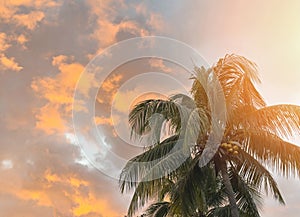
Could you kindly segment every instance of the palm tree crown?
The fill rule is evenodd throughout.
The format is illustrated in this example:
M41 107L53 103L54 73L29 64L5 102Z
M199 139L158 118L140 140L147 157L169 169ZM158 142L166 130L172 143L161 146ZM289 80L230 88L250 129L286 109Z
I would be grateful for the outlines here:
M278 105L267 107L263 98L256 89L254 83L260 83L255 64L247 59L237 55L227 55L211 68L207 69L195 67L194 83L191 89L192 98L179 94L171 97L167 100L156 100L152 99L141 102L134 107L129 116L129 121L132 131L132 136L138 138L146 136L149 140L149 145L143 153L135 157L126 164L120 176L120 188L122 192L135 189L131 203L128 210L128 216L132 216L136 211L150 201L157 201L150 206L144 215L148 216L230 216L234 217L243 216L259 216L258 208L262 191L271 192L275 199L284 204L283 198L274 179L265 166L271 166L277 172L287 177L292 174L300 174L300 148L286 141L295 135L299 135L300 129L300 107L295 105ZM219 122L224 130L221 140L217 145L217 150L213 150L208 154L209 160L206 165L198 167L206 149L213 145L207 141L213 131L212 124L215 120L212 112L215 106L219 106L218 102L213 101L207 93L207 88L215 84L212 78L216 78L221 87L222 93L217 89L213 94L223 94L226 111L226 123ZM166 139L162 139L162 129L167 129L168 134Z

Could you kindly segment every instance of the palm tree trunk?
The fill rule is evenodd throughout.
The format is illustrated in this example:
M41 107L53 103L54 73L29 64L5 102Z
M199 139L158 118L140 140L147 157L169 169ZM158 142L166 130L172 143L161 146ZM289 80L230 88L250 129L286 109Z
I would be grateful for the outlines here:
M237 205L237 203L232 186L230 180L227 169L226 162L225 163L221 165L221 171L223 179L223 180L227 194L229 200L232 217L239 217L239 213Z

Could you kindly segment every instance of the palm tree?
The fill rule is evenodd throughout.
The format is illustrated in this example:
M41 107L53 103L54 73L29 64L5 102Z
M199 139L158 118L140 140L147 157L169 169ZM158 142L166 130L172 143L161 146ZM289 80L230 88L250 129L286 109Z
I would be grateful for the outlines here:
M212 168L208 166L204 167L199 167L195 165L192 171L186 172L189 174L176 182L172 182L171 189L169 185L165 190L158 192L158 200L150 205L145 212L145 217L183 216L196 217L217 217L230 216L230 208L228 204L226 204L226 195L225 188L220 175L216 177ZM234 177L234 186L239 195L238 206L240 214L245 217L254 217L259 216L257 205L261 205L261 196L254 186L251 186L244 180L239 179L239 177ZM166 193L169 197L168 201L163 199Z
M133 135L138 138L150 135L149 146L145 152L129 161L120 175L121 192L135 188L134 195L129 208L128 215L131 216L140 207L163 190L169 181L175 181L176 187L181 181L188 192L194 192L199 187L199 183L185 185L187 178L191 176L194 167L212 144L207 142L208 138L211 134L213 117L212 105L204 87L213 85L213 76L217 78L221 86L225 98L226 110L226 122L223 126L225 130L217 151L211 153L209 164L215 171L216 177L221 177L229 204L228 208L232 217L237 217L243 214L241 198L249 194L251 188L259 192L263 190L272 193L275 199L284 205L284 201L275 181L265 166L271 166L277 172L287 177L293 174L300 174L300 148L286 141L300 131L300 107L293 105L278 105L267 107L265 102L253 84L259 82L255 64L243 57L235 55L227 55L221 59L211 69L195 68L194 82L191 91L193 100L186 96L176 95L167 100L147 100L136 105L130 114L129 119ZM181 207L178 211L190 207L200 210L207 210L207 206L199 198L209 199L207 194L195 197L177 194L183 197L190 198L187 206ZM161 142L162 128L167 128L170 136ZM176 207L176 203L163 203L158 207ZM216 213L220 210L220 206L213 206L211 210ZM183 151L172 152L173 148L179 146ZM177 160L183 164L173 169ZM162 117L151 119L153 115L158 113ZM155 174L164 172L163 177L155 177ZM252 202L248 201L244 204L245 208ZM152 162L148 164L135 164L142 162ZM201 187L199 192L204 191Z

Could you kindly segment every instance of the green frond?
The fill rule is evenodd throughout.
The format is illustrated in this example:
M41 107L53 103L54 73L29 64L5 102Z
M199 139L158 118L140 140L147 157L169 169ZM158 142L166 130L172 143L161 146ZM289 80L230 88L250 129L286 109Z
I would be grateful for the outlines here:
M169 120L173 121L173 126L176 130L180 129L180 120L177 119L180 115L177 103L171 100L159 100L149 99L151 100L146 100L136 105L131 111L129 115L129 123L131 127L131 136L134 136L134 138L138 138L150 132L151 128L149 120L155 115L159 115L160 114L165 121ZM161 122L159 126L154 126L160 130L161 128Z
M257 131L259 130L255 129L244 130L238 131L234 138L242 144L245 151L256 158L260 161L274 168L278 173L283 175L287 177L292 174L296 174L300 175L300 147L297 146L282 139L278 136L270 132L263 130Z
M284 204L284 200L278 187L276 182L273 177L267 169L259 162L256 159L246 152L242 150L239 150L239 158L236 158L235 162L237 163L238 171L239 179L247 180L247 183L251 185L254 189L258 189L259 191L263 186L267 194L270 189L272 196L276 199L282 204Z
M163 201L165 202L157 202L150 205L147 209L145 213L145 217L165 217L169 214L168 213L170 206L170 204L171 203Z
M147 151L135 157L129 161L127 163L124 167L120 175L119 181L121 193L128 191L137 186L138 183L140 182L159 159L165 157L174 147L178 141L179 137L176 135L168 138L163 141L158 145L154 146Z
M229 217L233 216L231 214L230 206L228 205L225 206L215 207L210 210L207 215L207 217Z
M257 206L261 206L262 202L261 198L261 194L257 186L250 182L238 173L233 169L230 171L231 181L233 188L236 193L236 198L238 207L241 213L247 213L249 216L254 217L260 217Z
M128 209L128 214L127 212L128 217L132 217L134 213L135 213L140 209L146 205L149 201L155 199L160 192L164 189L164 187L168 182L168 178L162 177L162 178L149 181L141 182L139 182L135 190L133 195Z
M213 182L209 183L206 182L207 178L213 174L210 168L206 167L201 167L203 168L198 167L198 159L194 159L189 162L192 166L183 172L173 188L170 193L172 205L170 209L170 213L173 214L180 212L181 216L185 217L193 216L196 210L204 213L208 209L206 201L206 197L205 193L210 186L215 184ZM211 181L214 179L210 179Z

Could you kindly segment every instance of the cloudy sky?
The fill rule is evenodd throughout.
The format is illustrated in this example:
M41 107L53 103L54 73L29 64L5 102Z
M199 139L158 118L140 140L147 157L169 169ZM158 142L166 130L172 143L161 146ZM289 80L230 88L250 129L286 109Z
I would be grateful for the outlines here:
M182 92L188 85L188 73L174 64L157 59L139 60L125 64L117 68L107 76L102 84L98 84L92 72L81 77L82 85L79 94L86 97L94 87L99 89L93 105L96 109L95 118L102 146L96 145L99 141L75 134L73 127L72 112L87 112L80 102L73 107L73 97L77 81L89 62L97 55L113 44L132 37L156 35L169 37L185 42L198 51L210 65L229 52L242 55L257 63L262 82L258 87L269 104L287 103L300 105L300 64L300 2L296 0L241 1L193 0L188 1L88 0L0 0L0 130L0 217L74 216L89 217L99 216L108 217L119 217L125 215L131 194L120 195L117 181L112 177L119 172L122 161L113 165L105 160L109 152L113 153L121 159L128 159L141 149L127 144L126 119L124 115L136 100L160 94L171 94L177 91ZM294 217L299 216L300 208L300 181L291 177L288 181L278 177L287 205L282 207L267 196L262 214L263 217L285 216ZM90 145L90 154L94 154L93 148L101 151L94 157L96 168L88 160L80 147L76 136L80 137L82 142ZM151 70L153 74L141 78L137 74ZM172 76L178 78L164 85ZM164 71L165 75L154 73ZM104 171L109 171L113 174L108 174Z

